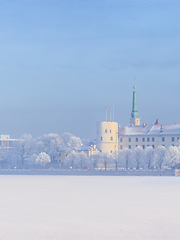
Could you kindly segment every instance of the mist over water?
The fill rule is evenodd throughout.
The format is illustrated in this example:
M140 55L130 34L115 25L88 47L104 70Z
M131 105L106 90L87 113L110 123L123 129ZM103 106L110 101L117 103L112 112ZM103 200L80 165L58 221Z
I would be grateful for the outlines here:
M104 240L109 239L180 239L180 209L179 205L180 193L180 177L136 177L78 176L0 176L0 190L1 194L0 201L0 224L1 228L0 235L0 239L16 240L35 239L68 239L83 240L100 239Z

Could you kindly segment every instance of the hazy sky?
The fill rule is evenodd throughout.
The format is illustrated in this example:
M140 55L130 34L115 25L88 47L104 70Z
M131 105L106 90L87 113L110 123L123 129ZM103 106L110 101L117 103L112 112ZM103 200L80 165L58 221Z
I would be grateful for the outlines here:
M132 93L135 76L136 78L138 105L139 114L142 123L154 123L157 117L161 123L180 123L180 26L180 0L167 0L90 0L1 0L0 5L0 127L0 134L10 134L12 138L18 138L24 133L28 133L35 137L48 133L60 133L69 132L79 137L94 139L96 135L96 121L105 121L105 104L108 108L114 104L115 112L115 120L122 126L129 123L132 105Z

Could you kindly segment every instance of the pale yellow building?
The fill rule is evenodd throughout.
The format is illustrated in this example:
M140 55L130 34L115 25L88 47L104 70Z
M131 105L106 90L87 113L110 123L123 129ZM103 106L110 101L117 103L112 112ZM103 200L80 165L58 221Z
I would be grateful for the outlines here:
M111 153L115 150L118 150L118 124L117 122L105 121L103 122L97 122L96 125L96 142L97 148L100 152L104 152Z

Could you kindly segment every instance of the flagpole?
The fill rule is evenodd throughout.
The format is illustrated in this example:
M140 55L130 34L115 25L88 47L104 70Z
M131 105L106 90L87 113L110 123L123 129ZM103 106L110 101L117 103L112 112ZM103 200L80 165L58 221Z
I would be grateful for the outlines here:
M114 103L113 105L113 123L114 121Z
M107 121L107 105L105 106L106 114L106 123Z
M110 123L111 121L111 105L110 107Z

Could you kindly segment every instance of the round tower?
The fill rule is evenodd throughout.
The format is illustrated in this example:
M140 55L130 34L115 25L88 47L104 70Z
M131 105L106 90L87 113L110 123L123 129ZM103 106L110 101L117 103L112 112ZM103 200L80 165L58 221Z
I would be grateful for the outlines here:
M118 123L116 122L109 122L106 121L102 122L97 122L96 124L96 128L97 132L96 133L97 149L98 149L102 152L106 152L111 153L115 150L118 150Z

